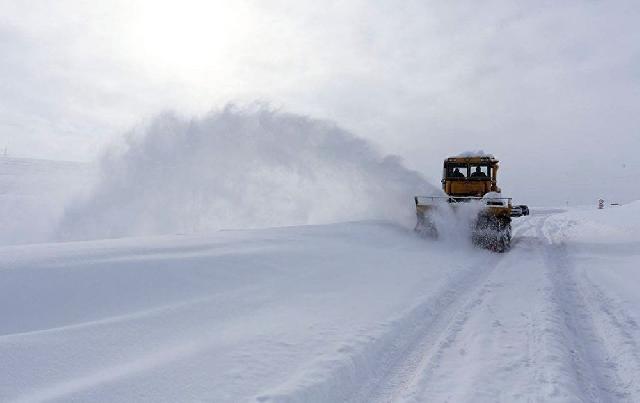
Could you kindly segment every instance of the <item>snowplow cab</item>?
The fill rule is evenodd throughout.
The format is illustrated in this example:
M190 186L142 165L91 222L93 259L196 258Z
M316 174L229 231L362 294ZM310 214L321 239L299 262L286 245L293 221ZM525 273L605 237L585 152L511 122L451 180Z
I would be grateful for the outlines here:
M452 197L481 197L490 192L500 193L500 189L497 185L498 160L491 156L475 156L471 157L450 157L444 160L442 183L443 191L448 195Z

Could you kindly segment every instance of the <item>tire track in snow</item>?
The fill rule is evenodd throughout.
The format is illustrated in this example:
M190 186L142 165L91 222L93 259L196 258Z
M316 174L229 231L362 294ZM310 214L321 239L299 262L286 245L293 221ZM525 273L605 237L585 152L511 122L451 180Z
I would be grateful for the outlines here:
M600 287L588 278L586 271L574 266L568 258L568 253L564 244L560 244L562 251L567 262L566 278L577 297L578 307L582 308L590 320L584 321L590 325L589 333L593 335L593 341L594 351L597 355L593 366L598 369L606 382L600 386L608 396L605 398L635 402L640 401L640 385L636 379L640 371L640 347L637 341L640 335L640 328L634 319L624 311L622 303L606 295ZM564 236L563 229L553 222L552 232L546 235L549 245L555 245L552 239L556 235L560 240Z
M606 367L614 370L617 376L614 381L617 396L636 402L640 401L640 384L636 378L640 372L640 349L637 342L639 328L637 322L621 309L622 304L605 295L601 288L592 282L583 274L578 284L593 315L599 319L595 322L598 326L597 330L600 335L600 341L605 349L607 355L605 359Z
M479 347L467 345L469 334L478 330L477 325L478 318L483 318L494 328L503 326L491 305L511 301L505 292L514 286L513 279L507 280L510 276L514 276L512 262L520 258L530 259L527 255L533 251L536 243L535 238L523 235L535 230L535 220L532 224L529 219L517 223L513 244L514 251L500 256L500 260L467 297L466 301L454 315L454 319L448 323L448 330L442 333L431 350L422 352L423 356L421 366L415 369L409 380L391 396L379 401L390 401L420 402L432 400L437 401L456 401L462 395L443 392L446 387L438 380L447 380L450 375L446 375L457 365L464 365L464 358L458 361L458 355L474 354L466 349ZM489 364L484 368L496 376L501 376L500 372L514 372L521 368L527 371L537 370L536 364L539 348L539 335L536 329L537 322L529 314L526 321L533 326L526 328L527 337L525 342L527 353L516 356L511 355L510 359L493 369ZM475 384L478 380L479 373L474 376L460 380L463 387L475 391L474 400L488 399L488 390ZM501 351L494 351L495 354L508 355L509 345L505 345ZM514 275L522 280L529 277ZM505 290L505 281L511 286ZM490 330L484 329L483 333L490 334ZM481 396L479 389L483 389Z
M261 402L303 401L308 402L337 402L341 401L369 403L387 401L394 398L397 391L402 390L423 362L429 351L436 352L434 346L440 345L437 340L445 340L463 324L454 322L459 319L458 312L477 299L478 290L501 260L502 256L480 250L474 263L463 269L455 271L436 295L430 297L411 310L408 314L390 324L390 329L377 338L372 340L360 351L354 352L352 356L320 381L309 384L302 380L295 381L298 386L283 393L276 390L256 396L255 400Z
M503 260L505 255L488 254L488 259L474 264L466 276L450 283L451 288L437 297L434 305L437 311L433 318L401 334L407 335L401 340L394 340L394 346L386 351L377 361L384 370L353 387L353 393L344 400L351 402L374 402L419 401L423 390L428 387L431 376L442 364L444 353L454 345L457 337L475 311L483 305L485 295L493 290L495 282L488 280ZM521 228L517 228L516 236L535 230L535 224L530 224L528 219Z
M524 235L533 232L534 237L521 239L532 247L532 252L540 257L542 297L546 307L539 311L530 311L525 358L531 382L520 398L533 399L539 401L576 399L582 401L604 402L613 401L638 401L638 387L634 376L640 372L637 344L625 325L633 320L615 307L595 288L588 288L576 278L572 261L565 245L555 241L561 230L548 222L550 214L522 223L515 234ZM377 386L349 401L366 402L423 401L434 394L427 393L434 384L439 369L446 361L446 352L456 346L456 339L470 319L479 313L487 293L491 292L496 264L454 301L447 308L425 332L421 343L416 344L413 351L405 356L406 362L396 369ZM611 353L607 341L611 343L618 355Z
M422 402L425 396L429 396L425 392L432 385L435 373L439 370L445 359L445 354L455 346L459 335L464 329L467 323L477 310L481 308L485 302L485 295L491 292L495 283L492 281L488 281L488 275L483 284L477 287L474 291L466 300L460 309L455 312L453 317L446 325L445 331L441 331L434 344L428 351L424 351L421 364L405 384L403 388L398 389L394 395L387 399L381 400L387 402L403 401L414 402Z
M438 388L438 376L450 372L455 362L448 361L474 323L486 316L491 304L509 303L508 293L493 293L504 274L511 273L510 287L534 287L533 292L521 294L535 298L535 305L522 309L520 329L511 327L511 336L522 334L522 353L507 355L508 360L484 367L488 372L474 378L461 381L472 394L479 382L507 372L520 371L508 380L524 380L522 388L510 395L515 400L538 401L640 401L635 375L640 374L640 356L633 332L637 324L630 329L627 325L634 322L595 286L579 276L566 246L562 241L562 228L549 218L555 211L521 220L515 229L517 252L509 261L504 259L507 255L489 255L455 274L441 291L392 324L389 331L352 356L327 379L286 395L259 395L259 401L334 401L367 402L424 401L447 395L429 393ZM529 263L523 267L535 275L513 274L515 268L521 269L518 259L524 259ZM511 346L496 346L496 353L506 353ZM507 396L491 390L486 396ZM519 322L510 316L511 324Z
M473 310L483 303L483 297L489 290L491 286L487 280L502 259L502 255L491 255L489 261L472 266L471 273L449 291L439 297L436 314L431 321L426 322L418 329L413 329L410 334L414 337L394 356L390 357L386 371L362 384L347 401L354 402L391 402L410 399L415 396L415 382L419 380L424 381L438 368L441 363L444 351L454 343L459 332L463 329Z
M591 300L592 296L585 293L584 287L580 285L575 276L575 269L564 243L553 239L562 234L557 226L548 223L548 216L539 221L536 231L539 238L544 241L543 250L547 277L552 285L550 301L559 320L554 322L561 328L555 330L561 337L559 341L564 349L564 354L570 365L570 372L576 387L575 390L579 398L585 401L599 402L616 401L628 398L628 393L619 389L620 381L614 365L608 364L607 353L604 347L602 335L598 332L596 319Z

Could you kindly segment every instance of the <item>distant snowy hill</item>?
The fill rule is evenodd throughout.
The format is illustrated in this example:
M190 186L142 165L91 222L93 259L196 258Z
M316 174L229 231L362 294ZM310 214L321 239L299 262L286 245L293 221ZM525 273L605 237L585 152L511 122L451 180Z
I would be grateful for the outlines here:
M73 162L4 157L0 157L0 226L2 230L0 234L0 244L10 244L47 241L56 221L60 216L65 205L69 200L89 183L90 177L90 168L88 164Z

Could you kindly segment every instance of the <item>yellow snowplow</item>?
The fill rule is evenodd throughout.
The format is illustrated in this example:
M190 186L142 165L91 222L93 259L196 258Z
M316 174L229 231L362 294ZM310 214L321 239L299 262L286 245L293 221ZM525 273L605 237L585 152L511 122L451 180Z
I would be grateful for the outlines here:
M415 196L416 211L417 217L416 231L423 235L434 237L438 235L438 226L434 217L445 209L454 211L461 206L473 205L477 208L471 230L472 239L474 244L498 252L505 252L510 248L511 240L511 218L530 214L527 206L521 205L513 206L511 198L502 197L500 189L497 185L497 174L499 161L492 156L484 155L474 155L472 156L460 156L447 158L444 162L442 182L442 187L446 196Z

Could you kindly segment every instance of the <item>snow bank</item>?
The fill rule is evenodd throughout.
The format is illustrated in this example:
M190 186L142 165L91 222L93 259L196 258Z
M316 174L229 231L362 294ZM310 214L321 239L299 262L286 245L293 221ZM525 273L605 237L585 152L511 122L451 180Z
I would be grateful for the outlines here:
M556 217L557 226L563 227L561 233L564 239L571 242L594 243L613 243L626 242L632 240L640 240L640 200L625 205L617 206L610 206L599 211L596 206L573 209Z
M246 228L325 223L366 219L383 219L401 222L413 222L412 196L436 191L417 173L406 169L397 157L380 155L369 143L330 123L262 108L241 109L228 107L197 119L185 119L169 113L157 117L146 128L130 135L123 150L113 150L102 160L100 181L90 197L71 206L59 228L59 233L62 238L80 239L152 234L191 232L224 228Z

